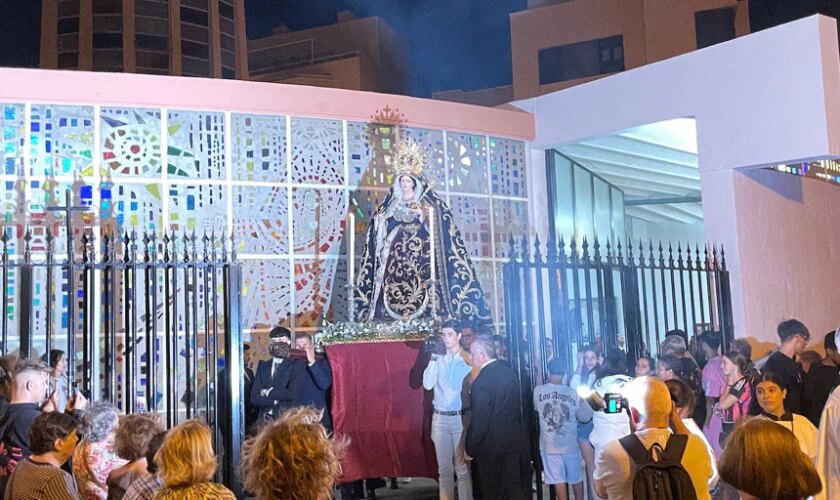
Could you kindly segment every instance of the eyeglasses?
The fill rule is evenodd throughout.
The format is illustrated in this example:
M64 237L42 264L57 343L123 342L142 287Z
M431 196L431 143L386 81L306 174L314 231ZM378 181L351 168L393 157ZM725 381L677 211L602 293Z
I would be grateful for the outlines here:
M801 334L796 336L800 337L803 340L806 345L810 342L810 338L808 336L802 335Z

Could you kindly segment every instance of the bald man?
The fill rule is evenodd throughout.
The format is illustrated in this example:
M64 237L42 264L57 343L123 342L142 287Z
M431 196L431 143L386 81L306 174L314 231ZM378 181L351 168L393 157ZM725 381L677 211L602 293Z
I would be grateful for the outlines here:
M676 413L668 388L661 380L650 377L640 377L626 384L622 392L628 403L630 423L635 435L648 451L655 443L664 448L673 433L671 429L672 418ZM602 498L613 500L632 500L633 468L631 459L620 440L614 440L605 444L596 460L596 467L593 475L596 493ZM699 437L689 434L681 462L691 478L698 500L707 500L711 498L708 489L708 481L712 474L710 458L704 443ZM683 427L679 427L681 434L686 432ZM680 421L677 415L674 420Z

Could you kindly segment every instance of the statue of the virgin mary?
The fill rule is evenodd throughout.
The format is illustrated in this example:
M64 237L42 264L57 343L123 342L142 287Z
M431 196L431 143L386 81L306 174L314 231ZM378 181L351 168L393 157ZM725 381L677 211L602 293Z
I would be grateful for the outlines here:
M395 173L393 185L380 206L376 210L367 229L362 261L356 284L356 301L357 321L388 320L405 320L432 316L432 304L436 303L438 316L454 318L466 321L489 321L490 315L484 296L461 235L456 226L449 208L427 183L422 174L427 159L420 145L412 141L405 141L396 146L393 160ZM436 301L431 300L429 283L432 276L430 235L434 234Z

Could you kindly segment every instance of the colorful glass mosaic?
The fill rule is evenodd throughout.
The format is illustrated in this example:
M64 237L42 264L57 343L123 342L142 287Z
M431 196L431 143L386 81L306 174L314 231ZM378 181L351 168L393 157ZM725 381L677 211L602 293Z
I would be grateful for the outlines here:
M370 126L366 123L352 122L347 123L348 137L348 141L347 145L348 153L348 183L352 186L358 186L365 175L369 167L371 167L375 148L368 139Z
M94 191L93 185L78 179L74 182L58 181L54 178L30 179L29 184L30 194L28 206L28 226L31 230L32 239L30 243L32 251L43 251L47 248L46 232L49 227L55 239L52 249L60 253L66 252L66 236L65 215L59 212L50 211L48 207L64 207L66 199L66 193L71 193L71 202L73 206L91 207L91 211L84 213L73 213L73 222L74 237L80 237L83 231L92 230L94 221L93 202Z
M57 106L41 104L31 105L31 122L30 126L31 156L29 174L32 177L70 176L93 176L94 125L93 106Z
M431 186L450 205L488 298L497 297L493 275L500 272L510 234L521 236L527 229L527 195L525 187L525 154L523 142L482 136L400 126L273 115L174 110L115 107L78 106L31 104L30 129L25 129L27 107L20 104L0 104L2 130L0 215L5 223L19 222L12 230L20 238L24 222L33 227L33 250L44 248L46 227L57 232L56 249L63 245L63 215L45 210L49 206L64 205L64 192L73 192L71 204L91 207L91 212L73 215L77 238L82 230L142 231L155 229L160 238L162 228L178 231L178 248L182 250L184 231L202 236L204 231L216 230L218 250L234 228L238 252L243 258L243 326L260 333L281 322L306 331L319 328L324 318L346 319L346 214L355 213L356 255L361 255L369 220L394 183L390 155L398 137L420 141L430 160L424 173ZM201 305L210 293L200 281L190 287ZM54 326L67 325L66 312L56 311ZM45 300L47 291L39 287L39 300ZM29 165L23 165L25 151L30 157ZM184 318L178 317L179 328L186 327ZM163 308L154 313L162 320ZM13 240L12 252L20 252Z
M163 186L159 183L141 184L123 184L103 183L100 187L100 226L116 228L122 234L125 230L150 231L163 226L162 201Z
M187 231L200 233L214 231L218 234L223 234L228 226L227 209L227 188L221 185L211 184L179 184L168 187L169 205L169 226L177 232Z
M282 116L231 114L232 138L233 179L241 181L286 182L287 175L286 151L287 147L286 126L286 118Z
M168 168L167 172L170 176L198 179L223 180L226 175L224 142L225 138L224 121L224 115L220 113L185 111L171 111L168 115L168 137L167 158Z
M289 254L288 209L289 202L288 187L257 187L235 186L233 190L233 226L238 244L237 249L240 253L255 254Z
M520 239L525 235L528 230L528 207L527 202L521 201L505 200L493 199L494 221L494 231L496 258L505 259L509 258L509 240L512 236L515 239Z
M345 200L345 193L343 189L329 189L295 188L293 192L293 219L294 251L295 255L336 255L339 249L347 208Z
M0 150L0 165L2 165L2 175L15 176L22 174L23 159L25 136L24 126L25 124L24 106L17 104L5 104L0 107L0 130L2 130L3 141Z
M348 152L349 182L350 186L374 187L389 187L393 181L393 174L387 159L394 144L396 131L394 127L389 125L348 122Z
M449 190L473 193L486 193L488 189L487 182L488 175L486 163L486 137L457 133L448 133L447 139L448 174Z
M306 327L315 327L320 326L321 320L328 308L335 274L336 259L297 259L294 263L295 311L295 326Z
M25 220L26 208L25 189L26 181L21 179L12 179L2 180L2 192L0 192L0 221L3 225L15 223L20 224Z
M244 260L242 276L243 280L242 297L243 305L243 316L248 327L254 329L263 329L270 328L286 320L291 312L291 298L290 261L286 259L264 259L260 260Z
M298 184L333 185L344 185L344 154L342 122L333 120L322 120L298 118L292 118L292 182Z
M472 257L492 257L491 230L492 226L490 216L490 201L484 197L456 195L450 195L450 207L456 220L468 220L472 223L463 225L459 228L467 249Z
M384 200L388 193L388 190L378 189L377 190L360 188L350 193L350 211L355 215L356 225L355 230L356 234L355 243L355 255L360 256L363 250L365 243L364 235L376 209Z
M489 137L490 171L493 194L514 197L527 197L527 192L525 176L525 148L522 141L518 141Z

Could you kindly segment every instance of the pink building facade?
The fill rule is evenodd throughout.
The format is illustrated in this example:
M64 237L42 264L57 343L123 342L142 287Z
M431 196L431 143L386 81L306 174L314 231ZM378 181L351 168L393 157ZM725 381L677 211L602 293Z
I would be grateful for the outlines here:
M736 0L691 0L676 2L665 0L576 0L563 2L545 2L511 15L511 31L514 99L522 99L563 89L612 74L693 51L715 42L749 33L748 2Z
M338 13L337 23L304 30L292 31L282 25L274 29L272 35L248 41L251 80L399 94L407 93L409 73L407 49L400 37L383 19L376 17L356 18L349 10Z

